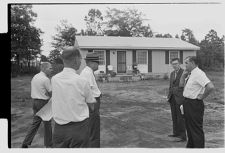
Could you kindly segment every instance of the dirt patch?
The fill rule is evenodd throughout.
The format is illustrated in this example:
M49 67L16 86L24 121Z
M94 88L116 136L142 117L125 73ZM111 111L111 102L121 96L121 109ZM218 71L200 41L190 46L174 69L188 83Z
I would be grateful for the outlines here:
M168 103L165 98L168 92L168 88L169 80L144 80L146 81L128 82L123 83L119 82L103 83L99 83L99 86L103 94L101 101L101 107L100 111L101 119L101 147L106 148L120 148L118 147L129 148L137 147L146 148L184 148L187 142L173 142L174 138L169 138L167 135L172 133L172 125L170 108ZM11 96L12 100L11 117L12 121L11 126L11 146L14 148L19 148L25 136L28 127L32 120L32 105L30 97L30 82L31 78L27 77L13 78L11 81ZM206 141L206 147L215 148L224 147L224 90L223 73L219 73L214 76L214 73L209 73L217 90L205 100L204 128ZM43 147L43 128L42 125L34 139L31 147L35 148L39 147Z

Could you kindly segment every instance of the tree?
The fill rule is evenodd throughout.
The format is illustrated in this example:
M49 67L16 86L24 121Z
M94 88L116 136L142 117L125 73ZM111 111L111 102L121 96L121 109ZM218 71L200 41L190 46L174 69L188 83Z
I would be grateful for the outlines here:
M36 57L36 55L40 53L40 48L42 44L42 40L40 38L40 34L44 33L40 30L40 29L33 26L34 21L36 20L37 14L32 11L32 5L11 5L11 26L10 24L11 32L11 58L15 58L18 66L20 62L20 59L24 58L26 59L28 63L28 67L30 67L30 60Z
M168 33L166 34L162 35L164 34L156 34L155 37L160 38L172 38L172 35Z
M176 33L175 38L178 38L179 40L179 35L177 34Z
M131 37L129 36L141 37L145 36L146 37L152 37L153 35L153 33L149 25L144 25L143 22L147 19L144 19L144 15L136 9L132 9L120 10L115 8L111 9L109 8L107 9L105 18L106 20L105 25L106 23L106 28L104 31L106 35L111 36L126 36Z
M187 28L183 29L182 32L181 39L195 45L198 45L199 44L195 37L194 36L193 31Z
M48 58L51 63L56 63L60 60L57 59L60 58L60 54L61 55L59 50L55 49L51 51L50 52L50 53L48 57Z
M87 16L85 16L84 20L86 23L86 27L87 27L86 31L86 35L103 35L102 27L103 21L103 17L101 12L97 9L90 9Z
M48 62L48 60L46 56L45 55L41 55L41 62Z
M218 36L216 31L212 29L209 32L205 37L200 43L201 50L197 52L197 54L200 60L203 67L209 67L213 68L220 67L224 67L224 36L220 37L222 38L218 37Z
M56 29L57 33L54 37L53 35L53 42L51 43L54 48L58 51L62 51L63 47L68 46L73 46L75 42L75 34L76 36L77 29L72 26L72 24L68 24L68 21L66 20L62 20L61 22L60 20L60 25L57 25ZM55 51L54 49L53 51Z

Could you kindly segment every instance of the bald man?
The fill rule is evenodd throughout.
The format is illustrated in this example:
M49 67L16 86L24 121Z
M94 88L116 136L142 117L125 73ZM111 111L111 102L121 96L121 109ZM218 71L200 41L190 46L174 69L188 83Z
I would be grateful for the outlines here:
M51 85L49 77L52 71L52 67L50 63L48 62L44 62L42 63L41 64L41 69L40 73L36 74L32 79L31 84L31 97L33 101L33 121L23 142L22 147L23 148L28 148L28 145L31 145L32 142L34 137L35 136L42 121L42 119L38 116L36 114L49 100L51 96ZM43 121L44 125L44 144L46 148L48 148L52 146L52 132L51 121Z
M96 101L92 94L91 89L87 81L80 76L76 72L79 68L81 64L81 56L80 52L78 48L68 47L63 50L62 56L64 67L63 71L59 73L52 77L52 107L53 119L55 120L55 124L53 136L53 148L89 148L89 108L93 111Z

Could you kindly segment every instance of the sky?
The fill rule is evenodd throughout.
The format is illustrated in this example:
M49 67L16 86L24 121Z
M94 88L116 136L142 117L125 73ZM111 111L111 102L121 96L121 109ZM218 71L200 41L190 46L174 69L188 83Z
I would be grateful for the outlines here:
M177 33L180 36L184 28L188 28L192 30L196 39L200 41L204 39L205 35L212 29L216 30L219 37L225 34L224 29L225 25L222 18L223 14L224 6L221 4L72 4L44 5L38 4L40 5L33 5L33 11L38 14L34 25L39 28L45 33L41 35L41 39L43 39L42 54L48 56L50 51L52 50L51 43L53 41L52 36L56 35L56 26L60 24L60 20L66 19L72 25L80 32L81 29L85 29L86 27L84 19L90 9L94 8L100 10L104 17L107 7L120 9L133 8L137 9L145 15L146 20L144 24L150 24L151 28L155 34L160 33L164 34L169 33L174 37Z

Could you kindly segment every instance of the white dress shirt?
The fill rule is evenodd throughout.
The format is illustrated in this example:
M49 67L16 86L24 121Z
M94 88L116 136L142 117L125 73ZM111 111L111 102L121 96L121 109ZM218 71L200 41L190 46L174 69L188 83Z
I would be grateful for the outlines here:
M70 68L64 68L62 72L59 73L52 77L52 111L54 120L59 124L66 124L70 122L79 122L89 117L89 111L87 103L92 103L96 102L95 98L93 96L89 85L87 81L79 76L74 69Z
M196 99L199 94L203 94L205 90L205 87L210 81L206 75L202 70L197 67L192 70L188 80L187 81L187 82L184 88L183 96L186 98L192 99Z
M80 75L80 76L89 82L93 96L95 97L99 97L101 94L101 93L97 85L93 71L90 67L86 66L82 71Z
M31 85L31 97L34 99L41 99L46 100L50 99L50 96L47 94L52 91L50 79L47 77L45 73L41 71L41 72L37 74L32 78Z

